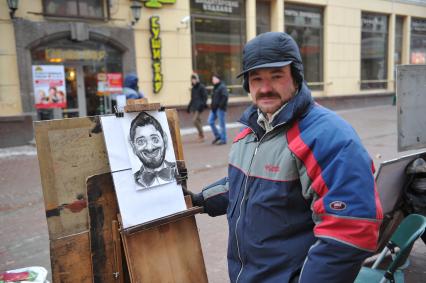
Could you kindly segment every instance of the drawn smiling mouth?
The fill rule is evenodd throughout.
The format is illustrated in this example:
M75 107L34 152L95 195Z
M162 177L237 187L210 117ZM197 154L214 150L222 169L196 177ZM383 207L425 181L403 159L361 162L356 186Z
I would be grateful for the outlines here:
M150 158L155 158L159 156L160 150L158 147L157 149L155 149L151 151L143 151L143 155L147 156L145 157L152 159Z

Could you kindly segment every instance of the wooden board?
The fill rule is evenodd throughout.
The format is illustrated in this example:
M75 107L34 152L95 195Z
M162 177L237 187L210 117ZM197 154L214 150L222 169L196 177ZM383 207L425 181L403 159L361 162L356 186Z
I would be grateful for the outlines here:
M144 230L130 235L122 234L131 280L133 283L148 282L170 282L177 283L184 282L189 283L193 282L201 283L208 282L197 228L194 215L175 222L159 226L148 230Z
M38 157L49 233L51 240L89 230L88 221L86 186L86 180L88 176L108 172L110 171L102 131L97 117L80 118L34 122Z
M148 104L148 99L146 98L142 98L138 99L127 99L126 103L127 105L138 104Z
M129 104L124 107L124 111L127 112L135 112L148 111L159 110L161 107L160 103L151 103L147 104Z
M67 283L73 283L77 282L82 283L92 283L92 270L90 256L89 232L84 232L78 234L53 240L50 241L50 253L52 269L52 282Z
M53 282L91 282L95 278L100 282L122 282L108 280L110 272L118 267L112 265L113 245L117 252L120 242L110 243L115 231L105 223L101 223L98 217L93 218L94 212L89 215L86 179L90 176L106 173L110 171L102 130L98 117L85 117L69 119L34 122L36 142L49 232ZM169 263L169 271L173 270L174 281L166 282L207 282L207 278L194 216L182 220L151 229L149 234L139 233L131 236L127 242L134 248L139 244L154 254L154 250L141 243L146 239L154 241L151 232L156 230L162 238L157 238L161 253L160 258L177 259L178 263ZM183 148L181 143L177 111L172 109L166 111L177 160L183 160ZM106 219L114 218L113 213L119 209L111 205L112 201L111 196L95 196L91 194L89 202L95 212L100 206L104 209L103 213L97 215ZM141 258L132 252L130 262L132 267L137 266L146 259L145 253ZM128 280L126 270L120 280ZM156 276L158 269L146 274ZM117 269L126 268L126 262ZM94 234L91 242L89 234ZM190 281L180 279L190 277ZM104 241L103 245L95 242ZM95 252L92 258L91 249ZM176 272L176 268L184 269ZM149 267L151 262L145 262ZM90 178L89 183L95 181ZM150 280L143 282L157 282ZM103 175L98 178L107 178ZM94 264L92 269L92 259ZM134 274L138 276L138 271Z
M184 160L183 148L181 140L179 121L178 115L176 109L167 109L165 110L168 122L171 135L173 143L173 148L174 148L176 160Z
M125 239L125 251L128 265L133 282L207 282L207 279L199 237L194 215L174 220L174 222L155 227L128 235L123 230L122 235ZM117 243L113 238L114 229L110 224L117 218L118 209L112 177L110 173L90 177L87 182L87 190L89 205L92 263L93 283L101 283L118 282L125 279L124 276L114 277L115 272L123 273L118 270L122 265L120 256L114 249ZM186 205L191 206L190 200ZM163 266L166 259L167 266Z
M92 274L87 203L86 180L88 176L110 171L105 148L104 139L98 117L85 117L70 119L34 122L36 143L45 205L50 243L50 250L53 282L92 282Z
M97 283L120 282L120 276L122 276L122 266L120 248L121 250L119 237L114 237L114 233L118 233L118 224L114 231L113 220L117 221L117 216L119 212L111 173L105 173L88 178L87 183L87 189L89 213L90 225L90 241L93 272L93 282Z

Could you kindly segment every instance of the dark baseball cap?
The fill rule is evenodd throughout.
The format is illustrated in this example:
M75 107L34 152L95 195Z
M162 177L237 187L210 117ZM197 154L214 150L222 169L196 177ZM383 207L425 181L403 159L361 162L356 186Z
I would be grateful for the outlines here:
M236 76L238 78L253 70L257 69L266 68L283 67L295 62L301 64L302 62L298 46L292 37L286 33L282 32L268 32L259 35L245 44L243 52L243 62L242 67L243 71Z

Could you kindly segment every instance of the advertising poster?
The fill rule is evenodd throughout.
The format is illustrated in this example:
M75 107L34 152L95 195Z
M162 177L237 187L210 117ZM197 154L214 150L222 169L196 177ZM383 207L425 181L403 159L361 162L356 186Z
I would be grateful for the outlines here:
M32 65L33 79L33 83L36 109L61 108L66 108L66 95L65 78L64 65Z
M118 94L122 93L123 91L122 87L123 81L123 77L121 73L99 73L97 76L98 83L98 87L97 94L101 96L103 95Z

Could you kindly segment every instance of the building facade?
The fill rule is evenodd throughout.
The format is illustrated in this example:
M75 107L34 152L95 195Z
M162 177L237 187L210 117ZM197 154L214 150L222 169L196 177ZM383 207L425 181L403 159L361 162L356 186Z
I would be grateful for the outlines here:
M218 73L230 88L230 105L248 104L249 99L236 76L241 71L241 52L243 45L257 34L268 31L284 31L292 35L299 44L305 68L305 77L317 100L352 98L364 100L369 97L391 97L394 92L395 67L400 64L426 64L426 0L297 0L149 0L144 2L125 0L21 0L12 20L6 0L0 3L0 134L5 133L5 124L10 129L10 122L32 120L95 115L112 112L114 85L118 90L125 73L136 73L139 77L139 87L150 102L159 102L165 106L183 108L190 99L190 74L197 71L205 85L211 85L210 78L213 73ZM65 104L42 105L49 95L50 90L37 88L44 81L37 76L47 75L48 68L59 71L64 83L52 79L47 82L46 87L62 87ZM140 19L136 22L131 8L142 2Z

